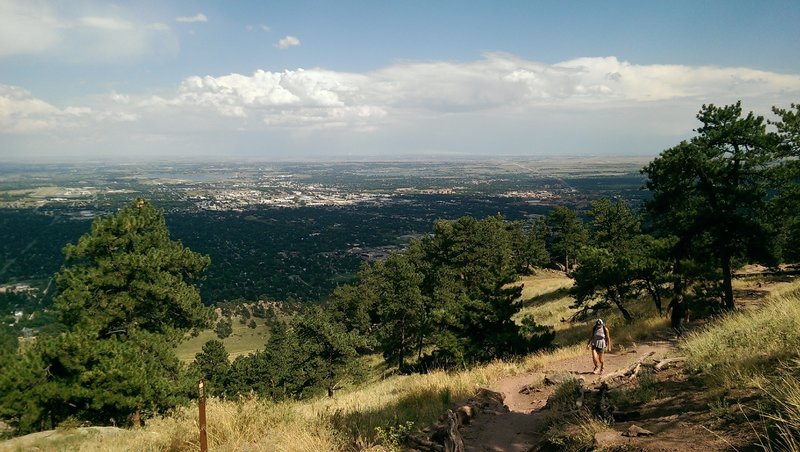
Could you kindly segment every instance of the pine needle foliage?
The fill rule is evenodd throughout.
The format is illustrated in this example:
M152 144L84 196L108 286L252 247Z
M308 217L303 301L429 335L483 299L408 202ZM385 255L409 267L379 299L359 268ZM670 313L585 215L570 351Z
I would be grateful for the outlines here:
M140 199L116 214L94 220L90 232L65 248L66 263L56 275L58 293L53 302L66 331L58 335L41 338L18 359L5 368L0 376L0 417L21 433L55 427L66 420L92 423L96 425L138 425L142 420L171 408L186 399L186 389L183 369L175 353L175 345L189 328L207 325L210 311L202 305L195 283L210 262L208 257L193 252L170 238L162 213L147 202Z

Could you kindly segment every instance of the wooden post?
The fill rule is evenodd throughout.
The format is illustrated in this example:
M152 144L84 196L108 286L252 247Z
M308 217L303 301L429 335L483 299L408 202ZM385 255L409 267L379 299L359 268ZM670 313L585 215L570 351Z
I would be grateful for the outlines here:
M205 403L205 399L204 382L201 377L198 384L199 396L199 400L198 404L199 408L199 419L200 441L200 452L208 452L207 435L207 431Z

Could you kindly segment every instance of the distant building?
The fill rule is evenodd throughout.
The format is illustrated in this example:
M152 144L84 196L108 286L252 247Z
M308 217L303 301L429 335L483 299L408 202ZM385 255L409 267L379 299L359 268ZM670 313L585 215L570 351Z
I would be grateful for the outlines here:
M15 294L22 293L27 293L34 292L38 291L38 289L30 286L29 284L17 284L15 285L6 286L7 291Z

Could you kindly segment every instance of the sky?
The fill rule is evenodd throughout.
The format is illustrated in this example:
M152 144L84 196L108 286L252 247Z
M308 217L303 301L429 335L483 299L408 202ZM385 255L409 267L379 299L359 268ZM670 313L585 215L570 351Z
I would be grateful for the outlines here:
M800 103L800 4L797 0L543 1L369 1L365 0L313 1L198 1L0 0L0 162L187 160L323 160L490 157L507 156L654 155L692 136L698 124L695 116L703 104L726 105L741 99L744 109L771 118L770 107Z

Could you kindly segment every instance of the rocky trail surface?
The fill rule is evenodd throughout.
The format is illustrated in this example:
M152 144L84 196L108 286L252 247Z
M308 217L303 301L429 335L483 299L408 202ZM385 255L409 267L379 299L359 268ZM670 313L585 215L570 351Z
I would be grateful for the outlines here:
M496 451L501 452L525 452L534 449L541 444L541 432L547 420L547 410L544 405L556 386L552 385L532 389L528 387L542 381L546 374L569 373L584 381L585 386L600 380L604 376L592 374L593 365L588 349L586 355L553 363L543 372L536 372L505 378L495 383L491 389L504 395L504 403L508 411L491 413L475 417L470 424L461 428L466 452ZM605 353L605 366L606 374L629 366L652 351L655 359L663 358L674 346L670 341L657 341L630 348L619 353Z
M659 396L637 408L636 419L611 423L607 429L594 435L594 448L598 450L655 451L685 451L754 450L748 427L743 426L725 431L709 408L707 390L700 382L690 380L681 369L669 369L655 374ZM502 395L502 408L478 415L460 428L465 452L519 452L539 450L560 450L546 447L543 432L552 414L545 404L558 386L540 384L546 375L567 374L583 380L584 388L598 383L603 376L593 374L590 353L587 349L585 356L553 362L545 370L504 378L494 383L489 389ZM675 335L663 330L655 335L653 340L625 348L619 348L605 355L605 375L629 366L646 355L652 353L648 360L657 361L677 354ZM755 282L735 289L737 304L740 309L757 309L771 292L789 283L794 277L779 277L767 282ZM648 430L652 435L628 437L627 430L640 428ZM689 330L698 329L706 322L700 321L689 324ZM755 268L742 274L763 273L764 268Z
M502 394L503 408L479 414L460 429L465 452L522 452L544 450L564 450L547 444L543 433L554 413L546 406L548 398L558 386L542 384L543 379L571 377L583 380L583 387L589 388L599 383L604 376L628 368L644 358L653 363L675 354L675 339L650 341L616 353L606 353L605 375L596 375L591 372L593 366L588 350L585 356L558 361L552 364L543 372L534 372L501 379L491 386L491 390ZM672 451L703 452L729 450L748 450L750 440L747 436L715 431L715 417L710 411L704 388L686 378L681 369L667 368L656 373L659 397L636 408L635 419L627 420L619 419L594 435L593 450L658 451ZM645 434L637 435L643 428Z

